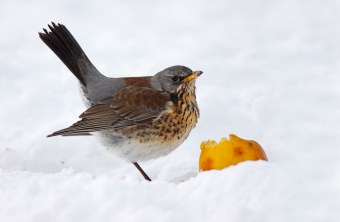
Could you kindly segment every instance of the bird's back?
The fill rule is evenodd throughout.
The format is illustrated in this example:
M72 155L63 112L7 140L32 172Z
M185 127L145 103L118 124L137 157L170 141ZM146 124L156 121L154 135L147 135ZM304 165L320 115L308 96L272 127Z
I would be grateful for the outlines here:
M118 90L131 86L135 86L142 87L151 88L150 81L150 76L136 77L117 78L113 78L107 77L103 75L89 75L92 79L88 83L86 87L81 85L82 93L84 97L85 101L84 101L87 106L91 106L97 104L99 101L115 96Z

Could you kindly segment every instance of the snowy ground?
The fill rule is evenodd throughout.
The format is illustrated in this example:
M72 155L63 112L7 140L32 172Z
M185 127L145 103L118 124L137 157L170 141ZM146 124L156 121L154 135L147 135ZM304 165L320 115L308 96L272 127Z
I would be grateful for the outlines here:
M264 0L250 1L167 1L92 1L17 1L2 0L0 10L0 87L0 221L30 221L34 222L59 221L248 221L339 221L340 213L340 52L340 1L306 1L268 1ZM109 76L145 75L154 73L168 66L179 64L204 71L197 84L197 94L201 112L199 124L183 145L170 155L141 164L154 180L151 184L143 180L132 164L121 161L110 154L91 137L62 138L44 138L47 134L73 123L84 108L79 98L76 80L58 59L39 39L37 33L51 21L63 23L71 30L97 68ZM219 138L234 133L244 138L257 140L265 149L270 162L248 162L220 171L198 172L199 145L202 140Z

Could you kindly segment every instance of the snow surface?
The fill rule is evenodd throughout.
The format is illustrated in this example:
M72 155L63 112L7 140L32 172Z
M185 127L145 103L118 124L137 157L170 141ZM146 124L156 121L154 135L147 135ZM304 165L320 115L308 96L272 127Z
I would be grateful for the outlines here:
M0 222L29 221L35 222L60 221L226 221L234 222L259 221L339 221L340 215L340 74L340 1L297 0L279 1L256 0L222 1L69 1L34 1L2 0L0 10L0 73ZM150 183L143 180L132 164L121 161L109 153L93 137L45 138L47 134L73 123L84 109L78 93L76 80L59 60L39 39L37 33L51 21L63 23L71 30L98 69L110 76L149 75L171 65L181 64L204 72L197 83L197 93L201 114L200 122L184 144L170 155L151 161L140 163L154 181ZM270 162L248 162L220 171L198 172L199 145L202 140L213 139L218 140L232 132L243 138L257 140L265 149Z

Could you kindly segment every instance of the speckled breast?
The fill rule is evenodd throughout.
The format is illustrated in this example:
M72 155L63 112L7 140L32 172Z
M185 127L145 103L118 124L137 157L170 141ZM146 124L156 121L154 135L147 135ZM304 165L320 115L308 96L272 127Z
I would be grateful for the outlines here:
M116 130L105 134L103 143L108 144L109 149L111 150L121 157L128 160L133 161L147 160L163 156L168 154L181 145L188 136L192 129L195 127L199 117L199 110L196 101L194 87L191 87L192 90L183 90L178 92L175 97L168 102L164 111L160 113L159 117L153 120L151 124L143 125L137 125L130 127Z
M123 130L121 133L126 136L131 137L131 136L139 140L140 143L149 143L154 141L158 143L167 144L171 145L171 143L177 144L177 148L188 136L192 129L195 127L199 117L199 110L196 101L195 95L185 94L179 94L177 100L169 102L168 101L167 108L160 116L160 117L154 120L153 123L147 126L135 126L135 129Z

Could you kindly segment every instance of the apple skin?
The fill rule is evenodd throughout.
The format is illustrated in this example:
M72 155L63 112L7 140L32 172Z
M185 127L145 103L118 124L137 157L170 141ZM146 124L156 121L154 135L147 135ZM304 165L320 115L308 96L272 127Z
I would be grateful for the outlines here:
M251 140L245 140L233 134L229 134L229 140L223 137L219 143L213 140L203 141L201 144L201 153L199 161L199 167L200 171L212 170L213 169L220 170L230 166L238 164L238 163L250 160L254 161L259 160L268 160L266 155L260 144L255 141Z

